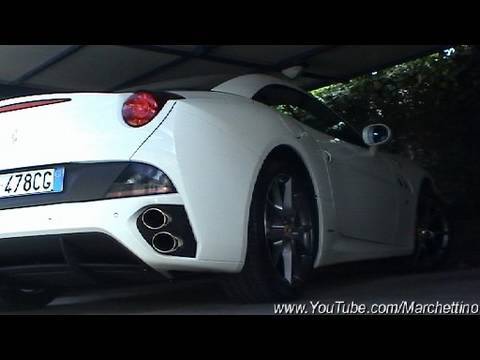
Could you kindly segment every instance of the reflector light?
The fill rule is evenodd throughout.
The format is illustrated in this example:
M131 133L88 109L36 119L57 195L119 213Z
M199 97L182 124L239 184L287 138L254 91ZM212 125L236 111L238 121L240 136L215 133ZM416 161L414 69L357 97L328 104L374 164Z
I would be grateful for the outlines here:
M30 101L19 103L9 105L5 105L0 107L0 113L15 111L30 108L48 105L65 102L69 101L72 99L64 98L62 99L56 99L38 100Z
M176 189L168 177L160 170L150 165L139 163L132 163L123 171L112 185L106 194L106 198L116 198L160 194L175 193Z

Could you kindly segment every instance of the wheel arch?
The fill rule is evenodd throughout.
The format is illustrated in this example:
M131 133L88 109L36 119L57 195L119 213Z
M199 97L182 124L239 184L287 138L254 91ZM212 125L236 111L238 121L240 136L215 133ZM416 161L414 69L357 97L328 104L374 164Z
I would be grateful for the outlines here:
M307 163L299 151L290 145L281 144L276 146L272 149L270 151L263 161L261 169L270 161L275 159L282 160L286 160L294 163L300 167L304 171L304 175L308 176L312 191L314 196L316 196L315 186L314 185L312 172L310 170L307 165Z
M303 170L305 176L308 177L308 182L310 186L310 190L314 199L315 205L314 209L315 211L314 218L317 220L315 221L317 241L317 255L315 261L315 267L317 267L319 262L323 241L323 231L324 223L323 208L318 196L318 185L315 179L314 173L309 162L304 154L301 153L303 152L290 144L281 143L271 147L266 153L262 160L260 165L256 173L254 189L253 187L250 196L250 201L252 200L255 186L262 171L269 162L275 160L285 160L293 162Z
M421 180L419 190L419 192L423 191L426 189L433 191L435 191L435 187L434 183L432 179L428 177L423 177Z
M442 202L446 202L446 201L442 195L435 182L432 177L426 175L420 180L418 190L418 197L424 191L431 191L432 194L439 198Z

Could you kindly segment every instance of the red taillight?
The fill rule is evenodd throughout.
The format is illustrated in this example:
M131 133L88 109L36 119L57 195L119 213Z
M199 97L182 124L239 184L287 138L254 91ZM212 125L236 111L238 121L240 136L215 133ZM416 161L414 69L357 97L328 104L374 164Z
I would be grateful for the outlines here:
M152 94L148 92L137 92L129 97L125 102L122 109L122 114L124 119L127 124L133 127L140 127L145 125L151 121L158 113L164 104L159 104L157 98Z

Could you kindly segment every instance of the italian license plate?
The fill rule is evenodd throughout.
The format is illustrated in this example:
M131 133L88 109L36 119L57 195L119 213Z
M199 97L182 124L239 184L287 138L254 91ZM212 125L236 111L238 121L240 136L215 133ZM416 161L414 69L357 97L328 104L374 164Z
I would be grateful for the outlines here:
M17 172L4 174L0 174L0 198L48 193L58 193L63 191L64 177L64 168L62 167L55 168Z

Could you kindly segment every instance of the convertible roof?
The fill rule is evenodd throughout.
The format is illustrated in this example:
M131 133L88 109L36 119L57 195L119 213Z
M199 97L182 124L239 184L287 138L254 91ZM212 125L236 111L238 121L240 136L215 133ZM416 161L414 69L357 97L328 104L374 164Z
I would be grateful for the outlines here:
M348 80L358 75L371 72L447 48L448 45L248 45L47 45L0 45L0 96L12 96L20 94L59 91L117 91L142 87L154 83L156 88L195 89L203 90L210 89L231 78L250 73L265 73L278 76L283 69L298 65L304 65L304 72L294 81L299 87L308 90L332 83Z

